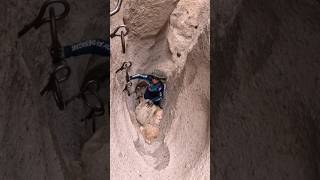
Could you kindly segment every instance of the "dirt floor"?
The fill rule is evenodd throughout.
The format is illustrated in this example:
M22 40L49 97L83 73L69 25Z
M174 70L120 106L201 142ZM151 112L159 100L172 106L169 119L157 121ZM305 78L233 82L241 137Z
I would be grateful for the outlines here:
M111 17L111 32L119 25L124 23L129 29L129 33L126 39L126 53L122 55L120 38L116 37L111 40L111 72L110 76L111 108L110 131L111 140L110 144L111 152L110 156L111 179L209 179L209 88L209 25L209 1L200 1L184 0L176 1L172 0L136 1L124 1L123 7L119 13ZM125 72L114 74L124 61L132 61L132 67L128 73L132 75L136 73L150 73L155 69L160 70L166 74L168 78L166 85L166 96L163 108L164 113L160 126L160 135L151 145L147 144L140 132L136 117L135 109L137 102L135 93L128 97L126 93L121 92L125 85ZM131 92L137 83L135 82L132 87ZM112 6L117 1L112 1Z

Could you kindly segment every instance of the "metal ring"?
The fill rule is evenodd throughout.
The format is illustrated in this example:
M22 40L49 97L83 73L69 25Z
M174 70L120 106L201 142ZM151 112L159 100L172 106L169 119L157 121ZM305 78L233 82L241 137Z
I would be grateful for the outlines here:
M18 32L18 36L19 38L27 32L33 27L36 29L40 27L43 24L50 21L50 17L43 18L44 15L46 11L46 8L51 4L57 3L58 4L62 4L64 7L64 11L59 15L54 17L55 20L59 20L67 16L70 11L70 6L68 2L64 0L48 0L44 2L36 18L30 23L24 26L24 28L20 31Z
M80 88L80 92L75 95L72 96L72 97L65 101L66 106L67 105L71 102L77 98L81 98L83 99L85 95L84 94L85 92L89 90L98 91L100 87L99 85L100 84L96 82L98 81L92 80L91 80L87 82ZM90 88L93 86L91 85L94 85L94 89Z
M118 32L120 28L125 28L126 32L125 31L124 36L127 36L129 32L129 28L125 25L121 25L119 26L110 34L110 38L112 38L116 36L121 36L121 34L117 34L117 32Z
M100 84L95 80L89 80L91 81L87 81L81 89L82 93L83 92L90 90L98 91L100 88ZM95 87L94 89L89 88L92 87L93 84Z
M122 30L121 32L121 39L122 49L122 53L125 53L125 43L124 34Z
M84 102L87 106L95 111L101 111L101 109L104 109L104 105L102 101L96 92L91 91L93 90L88 89L87 91L83 92L82 97ZM88 101L88 98L86 96L85 92L86 92L92 95L98 100L99 104L98 106L90 104Z
M126 69L131 67L132 66L132 62L130 61L125 62L123 63L123 67Z
M60 83L68 79L71 73L71 71L70 67L64 64L60 64L62 65L57 66L54 71L53 74L54 72L54 76L58 83ZM57 76L58 72L60 72L64 71L65 69L66 74L61 77L63 78L58 78Z
M52 4L62 4L64 6L64 10L60 15L56 16L55 17L56 20L59 20L67 16L70 11L70 5L67 1L63 0L48 0L44 2L36 19L37 20L40 22L34 25L36 29L42 25L42 24L50 21L50 17L43 18L44 15L47 7Z
M55 88L53 92L53 96L55 100L56 104L60 110L64 110L65 106L65 102L64 102L60 86L58 81L55 78L54 82L55 84Z
M51 52L50 52L53 59L52 62L55 63L56 63L61 61L61 58L59 52L58 52L61 47L60 43L58 39L57 29L56 27L55 10L53 7L50 7L49 13L50 15L50 25L51 43Z
M118 0L116 5L115 9L110 12L110 16L112 16L116 14L120 9L121 8L122 0Z

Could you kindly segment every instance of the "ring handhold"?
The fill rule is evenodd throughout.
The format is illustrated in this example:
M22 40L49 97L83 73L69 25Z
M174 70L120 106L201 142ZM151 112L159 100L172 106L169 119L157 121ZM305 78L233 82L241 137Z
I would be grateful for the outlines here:
M48 6L52 4L62 4L64 7L64 11L59 15L54 17L56 21L62 19L67 16L70 11L70 4L65 0L48 0L46 1L45 1L41 7L41 8L38 15L37 16L32 22L24 26L24 27L18 34L18 38L19 38L29 31L32 28L38 29L41 25L47 22L50 22L50 17L48 17L44 18L44 15Z
M116 5L115 9L110 12L110 16L112 16L116 14L118 11L119 13L120 7L121 9L122 0L118 0Z
M125 43L124 34L122 30L121 33L121 37L122 51L123 55L125 52Z
M124 34L124 36L127 36L129 32L129 28L125 25L121 25L119 26L110 34L110 38L112 38L116 36L121 36L121 34L117 34L117 32L118 32L120 28L124 28L126 31Z
M58 83L60 83L68 79L71 73L71 68L68 66L64 64L62 64L60 65L55 68L53 74L54 72L55 79L56 79ZM60 78L56 75L60 72L66 72L60 77L62 78Z

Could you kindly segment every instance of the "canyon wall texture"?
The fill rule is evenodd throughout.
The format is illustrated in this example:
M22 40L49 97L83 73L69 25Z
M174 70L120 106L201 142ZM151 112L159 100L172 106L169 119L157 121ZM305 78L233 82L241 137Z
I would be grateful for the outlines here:
M209 179L209 163L210 159L209 150L209 101L209 71L210 62L209 37L209 1L205 0L198 1L190 0L166 0L134 1L125 1L122 10L116 15L111 18L111 32L119 25L124 23L129 29L129 33L126 39L126 53L122 55L120 38L112 38L111 43L111 65L110 78L111 106L110 131L111 160L110 164L111 172L111 179ZM130 97L122 91L125 84L125 72L114 73L124 61L132 61L132 66L128 74L145 73L150 73L157 69L167 76L163 118L160 124L160 136L150 145L146 143L139 130L135 115L135 109L137 102L135 92ZM133 81L132 92L137 83Z
M49 51L51 43L49 23L44 24L38 30L32 29L18 40L17 35L19 31L36 17L44 1L40 0L25 1L11 0L1 2L0 29L1 48L0 59L0 80L1 84L0 95L0 179L12 180L39 179L61 180L66 179L102 179L106 178L107 152L106 146L99 146L99 142L92 140L91 122L87 126L79 120L86 115L87 110L81 101L77 100L68 105L64 111L59 111L50 92L47 96L40 96L39 91L45 85L51 66L51 59ZM106 38L107 17L106 10L107 2L99 0L90 1L80 0L67 0L70 4L70 12L68 16L57 23L59 39L62 45L67 45L87 39ZM105 62L106 59L90 55L67 59L72 71L70 78L62 84L64 97L69 97L77 93L84 77L88 61ZM97 122L97 132L101 131L107 124L104 117ZM99 153L99 164L95 164L90 161L97 159ZM94 148L90 142L98 143ZM106 145L108 139L102 136ZM56 6L58 12L61 6ZM95 169L93 173L91 168ZM105 67L106 72L108 67Z
M308 180L319 179L320 169L319 165L320 129L319 119L320 107L319 103L320 77L319 71L320 67L320 56L319 52L320 42L320 2L315 0L303 0L289 1L231 0L225 1L217 0L214 7L215 15L213 19L216 32L213 50L212 69L213 76L212 83L213 118L211 122L212 130L211 159L214 179L237 179L241 180L254 179L275 179Z

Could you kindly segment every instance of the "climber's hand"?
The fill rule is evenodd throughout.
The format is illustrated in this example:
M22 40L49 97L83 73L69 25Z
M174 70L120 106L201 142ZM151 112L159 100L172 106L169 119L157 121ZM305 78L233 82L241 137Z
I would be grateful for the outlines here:
M150 108L153 106L153 102L150 100L149 99L146 103L146 105L149 109Z

